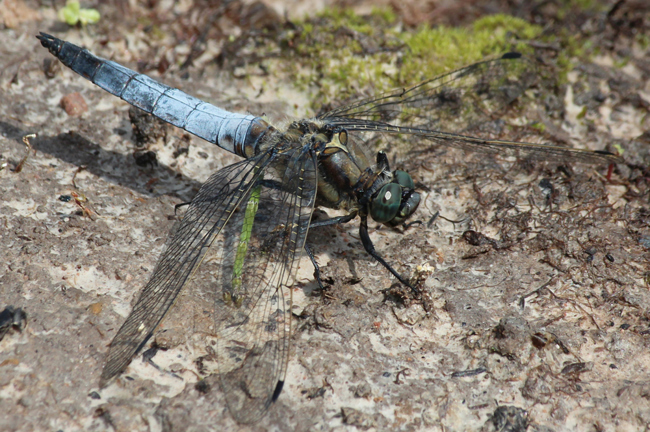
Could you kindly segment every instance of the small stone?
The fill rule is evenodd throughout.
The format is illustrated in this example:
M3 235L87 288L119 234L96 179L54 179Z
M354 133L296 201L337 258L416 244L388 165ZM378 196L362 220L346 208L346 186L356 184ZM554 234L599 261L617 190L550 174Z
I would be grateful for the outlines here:
M101 302L96 302L98 303L94 303L89 306L88 309L92 314L97 315L101 313L103 306Z
M76 117L88 111L88 107L82 95L78 92L74 92L63 97L60 102L61 107L65 110L68 115L72 117Z

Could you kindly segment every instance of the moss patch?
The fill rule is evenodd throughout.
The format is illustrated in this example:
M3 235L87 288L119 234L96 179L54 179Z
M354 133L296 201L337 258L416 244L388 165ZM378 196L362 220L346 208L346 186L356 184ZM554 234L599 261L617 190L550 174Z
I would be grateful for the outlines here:
M296 23L296 31L285 33L280 61L273 61L268 68L287 74L300 89L312 91L313 108L335 105L360 94L371 95L394 88L406 86L489 57L496 57L508 51L519 51L528 54L531 50L526 42L539 36L542 31L540 27L511 16L500 14L482 18L469 27L460 28L423 26L416 29L405 29L389 9L376 9L368 16L360 16L347 9L327 9L316 17Z
M498 56L509 51L517 51L529 55L532 51L526 42L539 36L542 31L541 27L530 24L520 19L501 14L497 14L480 19L468 28L456 28L442 27L430 28L425 26L412 33L408 32L403 33L399 36L407 45L408 49L401 72L401 78L397 85L403 85L409 82L413 83L490 57Z
M261 60L265 72L278 77L284 76L300 90L309 92L313 110L337 106L360 96L371 96L388 90L407 86L485 59L498 57L509 51L517 51L530 56L544 55L556 66L540 71L542 78L560 84L565 80L567 72L573 69L576 57L584 59L597 52L588 39L577 36L567 29L545 31L542 27L509 15L501 14L486 16L465 27L427 26L407 29L389 9L376 9L367 16L356 15L352 10L329 8L314 17L292 23L274 35L236 46L239 59L249 50L252 65ZM586 2L566 2L566 10L574 10ZM535 44L552 48L534 48Z

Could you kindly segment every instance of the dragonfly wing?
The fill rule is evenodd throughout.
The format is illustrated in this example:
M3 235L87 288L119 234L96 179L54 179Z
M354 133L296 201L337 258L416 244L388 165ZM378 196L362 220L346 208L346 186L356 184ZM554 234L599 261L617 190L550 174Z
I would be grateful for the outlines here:
M596 151L536 143L510 141L457 134L440 131L409 127L395 126L387 124L382 126L376 125L358 124L348 127L348 131L367 132L375 132L380 131L384 133L395 134L414 135L438 144L459 148L463 150L493 153L505 156L526 157L545 159L565 159L589 163L621 163L621 157L605 151Z
M535 64L530 60L515 53L509 53L498 59L481 62L420 83L409 88L397 90L336 109L318 117L327 123L340 126L352 132L401 134L421 137L435 143L460 148L464 150L498 153L506 156L561 157L588 162L615 162L620 159L608 153L539 144L508 141L493 139L493 129L486 127L490 121L502 114L506 107L524 92L534 81L537 74Z
M217 172L202 186L198 194L190 204L183 218L175 227L149 281L142 291L133 309L111 343L106 363L101 376L100 385L104 386L127 367L131 360L148 340L171 306L179 293L193 275L213 242L228 221L231 215L241 204L259 173L263 171L273 157L268 152L255 158L236 163Z
M232 415L239 423L252 423L260 419L279 394L284 381L290 351L292 282L308 230L316 195L317 172L315 155L309 150L295 149L277 156L251 189L240 206L232 214L226 228L219 235L220 247L213 247L209 258L197 278L215 287L214 316L216 339L213 352L223 392Z
M176 228L148 283L143 290L131 313L113 340L101 380L102 386L126 368L133 357L146 342L165 315L182 289L190 279L196 279L196 285L209 285L214 300L203 313L214 317L214 347L206 345L206 351L213 353L228 406L234 418L241 423L251 423L259 420L279 394L283 384L288 360L291 329L291 285L298 263L297 258L303 248L315 202L317 178L315 155L307 149L292 149L283 153L273 150L223 169L211 177L201 188Z
M394 90L378 96L335 109L318 117L328 123L333 123L354 130L354 126L361 125L367 128L374 125L381 129L387 125L399 125L422 129L459 132L472 128L498 114L525 91L534 81L536 77L535 63L524 57L511 53L498 59L483 61L425 81L408 88Z

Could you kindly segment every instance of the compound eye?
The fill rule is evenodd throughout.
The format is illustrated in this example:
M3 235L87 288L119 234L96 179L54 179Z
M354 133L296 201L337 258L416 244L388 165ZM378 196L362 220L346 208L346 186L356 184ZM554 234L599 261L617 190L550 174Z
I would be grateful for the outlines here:
M389 183L382 187L376 197L372 202L370 206L370 215L376 222L383 223L390 221L397 215L400 207L402 195L402 187L395 183Z
M416 189L415 188L414 182L412 178L407 172L400 170L394 170L394 180L405 189L410 190Z
M401 204L401 208L397 215L388 223L392 226L396 226L403 222L413 214L418 207L420 202L420 195L414 191L406 200L405 202Z

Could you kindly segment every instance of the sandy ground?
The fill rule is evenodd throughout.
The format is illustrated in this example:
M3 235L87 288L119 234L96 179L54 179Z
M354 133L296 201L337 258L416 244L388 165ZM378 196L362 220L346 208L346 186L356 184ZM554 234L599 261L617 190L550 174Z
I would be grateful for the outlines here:
M316 286L309 261L302 259L294 292L294 344L284 392L258 425L240 427L230 417L214 378L207 377L207 388L196 388L196 351L184 338L153 358L160 370L137 357L120 380L103 390L97 385L109 343L128 313L135 295L148 279L175 219L174 206L190 199L210 174L238 158L178 131L164 130L146 148L156 152L158 165L140 166L127 105L66 70L47 77L42 65L49 55L33 36L42 29L134 67L149 50L141 29L127 36L128 48L111 31L111 23L120 28L119 14L109 14L96 30L82 30L57 23L54 10L32 2L6 1L0 60L0 258L0 305L24 308L27 323L17 322L0 341L0 431L50 431L397 430L628 431L647 430L650 423L650 292L650 209L648 195L649 130L650 57L630 44L626 52L607 50L570 74L563 100L565 115L553 135L569 143L593 149L624 149L623 160L607 178L607 167L551 162L522 162L440 149L401 157L397 163L412 172L424 197L415 219L426 221L438 211L442 215L432 223L394 230L372 226L371 235L378 251L402 273L418 276L425 300L412 299L385 270L364 253L354 223L311 232L309 240L323 269L328 288L322 296L310 296ZM203 73L167 73L162 81L231 110L284 117L310 115L307 95L292 88L289 81L267 77L236 78L206 61ZM70 116L59 106L62 97L79 91L89 109L79 116ZM183 325L180 310L164 326L171 333ZM16 169L27 152L22 136L36 132L27 161ZM299 6L315 13L315 3L303 2ZM625 53L629 61L622 69L616 62Z

